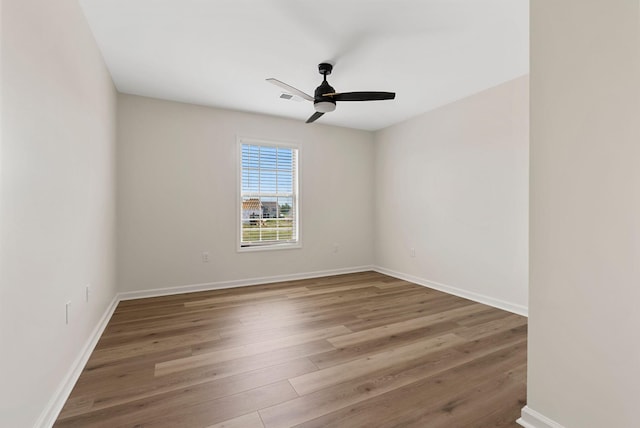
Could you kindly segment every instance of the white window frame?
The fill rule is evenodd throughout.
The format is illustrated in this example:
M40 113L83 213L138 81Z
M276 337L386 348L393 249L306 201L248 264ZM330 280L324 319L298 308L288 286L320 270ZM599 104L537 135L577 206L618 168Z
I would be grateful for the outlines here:
M291 142L268 140L242 136L237 136L237 157L236 161L237 173L237 180L236 193L237 197L236 208L237 234L236 235L237 251L242 252L265 251L294 249L302 248L301 229L301 187L300 166L302 150L300 144ZM297 158L295 164L293 191L295 214L295 218L294 222L297 239L295 242L283 242L259 243L248 245L242 243L242 151L243 144L290 148L297 150Z

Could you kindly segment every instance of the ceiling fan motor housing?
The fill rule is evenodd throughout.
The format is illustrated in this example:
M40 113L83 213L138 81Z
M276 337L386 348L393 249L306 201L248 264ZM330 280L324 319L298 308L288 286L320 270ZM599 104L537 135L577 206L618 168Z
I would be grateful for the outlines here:
M336 106L335 100L330 96L324 96L324 94L335 93L334 88L330 86L328 82L324 80L321 85L316 88L314 95L314 107L317 112L327 113L335 110Z

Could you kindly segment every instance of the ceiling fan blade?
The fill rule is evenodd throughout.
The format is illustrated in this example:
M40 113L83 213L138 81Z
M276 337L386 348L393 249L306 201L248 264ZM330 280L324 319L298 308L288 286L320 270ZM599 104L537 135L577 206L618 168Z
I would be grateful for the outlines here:
M305 122L307 123L311 123L318 119L319 118L325 114L321 112L316 112Z
M276 79L272 78L268 78L267 81L291 93L309 101L314 101L313 97L287 84Z
M390 100L395 98L395 93L391 92L381 92L364 91L360 92L355 92L335 93L323 94L323 96L330 96L336 101L363 101L386 100Z

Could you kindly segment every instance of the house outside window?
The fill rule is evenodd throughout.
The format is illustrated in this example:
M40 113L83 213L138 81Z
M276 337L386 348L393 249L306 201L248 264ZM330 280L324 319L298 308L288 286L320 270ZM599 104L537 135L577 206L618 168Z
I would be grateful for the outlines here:
M298 145L245 138L239 138L238 144L239 148L239 230L238 251L253 250L295 248L300 247L299 224L299 180L298 161L300 149Z

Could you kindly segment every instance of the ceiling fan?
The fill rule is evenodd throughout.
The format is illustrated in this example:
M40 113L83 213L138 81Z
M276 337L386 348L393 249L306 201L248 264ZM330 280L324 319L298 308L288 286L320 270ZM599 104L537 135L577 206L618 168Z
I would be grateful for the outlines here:
M328 63L320 63L318 67L319 73L323 75L323 82L316 89L313 97L285 83L273 78L265 79L269 82L279 87L292 94L314 103L315 113L305 123L312 123L324 114L335 110L337 101L365 101L390 100L395 98L395 93L391 92L375 92L371 91L349 92L338 93L334 89L327 81L327 75L331 74L334 65Z

